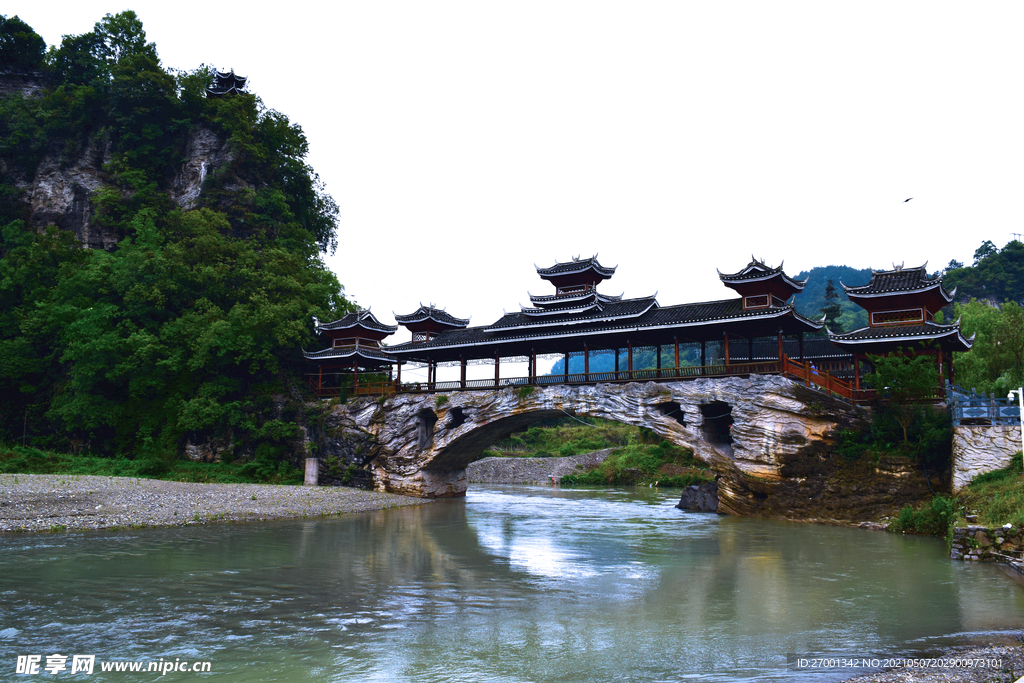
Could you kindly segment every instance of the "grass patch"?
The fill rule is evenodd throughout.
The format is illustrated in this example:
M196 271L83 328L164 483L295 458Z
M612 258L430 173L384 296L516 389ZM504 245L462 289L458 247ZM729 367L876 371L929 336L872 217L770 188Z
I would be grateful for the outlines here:
M573 475L567 475L561 478L562 485L633 485L656 484L660 486L679 487L710 482L714 480L713 474L694 458L689 450L675 446L666 441L656 444L631 444L613 451L606 460L593 470Z
M979 475L961 492L958 501L959 505L955 520L957 526L966 525L966 513L978 516L970 522L991 528L1002 526L1008 523L1017 526L1024 526L1024 476L1021 465L1021 455L1018 453L1009 467Z
M263 483L301 485L305 474L298 468L264 457L246 462L238 461L230 463L205 463L188 460L168 460L153 458L131 460L123 457L105 457L83 454L74 455L18 446L10 447L0 446L0 473L19 474L52 474L136 477L176 481L207 483Z

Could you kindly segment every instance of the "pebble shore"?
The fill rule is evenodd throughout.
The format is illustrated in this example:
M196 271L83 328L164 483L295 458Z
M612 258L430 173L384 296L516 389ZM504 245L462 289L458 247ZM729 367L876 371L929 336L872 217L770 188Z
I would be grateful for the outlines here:
M342 487L314 487L247 484L206 484L119 477L50 475L1 474L0 479L0 532L51 531L180 526L225 521L245 521L324 517L429 503L422 499Z
M961 662L983 660L989 662L989 666L959 666L943 668L900 668L850 679L845 683L1013 683L1024 675L1024 647L1018 645L963 649L957 649L934 658L935 661L950 660ZM991 665L997 660L999 665Z
M472 462L467 467L467 478L470 483L517 484L549 483L553 477L557 481L567 474L574 474L589 470L603 462L614 449L605 449L574 456L534 458L506 457L489 457Z

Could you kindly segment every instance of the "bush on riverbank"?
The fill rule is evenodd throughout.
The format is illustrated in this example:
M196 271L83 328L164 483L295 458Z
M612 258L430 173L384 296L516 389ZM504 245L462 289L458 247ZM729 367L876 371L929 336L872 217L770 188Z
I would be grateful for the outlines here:
M950 530L953 522L956 504L953 499L940 495L934 497L929 503L916 510L910 506L905 506L895 518L890 521L889 530L900 533L911 533L940 536L946 536Z
M616 450L596 468L588 472L563 476L561 480L561 485L631 485L654 484L664 487L682 487L714 481L714 475L694 458L692 452L662 440L658 445L634 443Z
M132 477L203 483L244 483L303 484L303 472L285 463L258 457L252 461L227 463L204 463L187 460L169 460L161 458L128 459L123 457L104 457L80 454L74 455L18 446L10 447L0 446L0 473L25 474L54 474Z

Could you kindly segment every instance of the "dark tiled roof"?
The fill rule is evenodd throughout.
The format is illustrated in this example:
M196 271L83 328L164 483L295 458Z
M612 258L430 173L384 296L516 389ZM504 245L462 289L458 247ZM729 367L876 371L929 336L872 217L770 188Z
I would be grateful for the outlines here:
M376 319L369 309L364 309L354 313L350 313L338 320L324 324L319 327L320 330L334 330L345 329L360 326L365 328L384 332L393 333L398 330L397 325L387 325L382 323Z
M924 265L914 268L900 268L888 271L872 271L871 281L867 285L857 286L842 286L849 297L893 294L907 292L916 292L938 288L947 302L952 300L952 296L942 286L942 277L929 278Z
M577 325L595 322L612 321L636 317L657 306L656 298L652 297L611 302L579 313L561 313L544 317L539 319L525 313L507 313L500 319L485 329L492 331L507 329L517 329L525 327Z
M484 344L497 344L535 338L539 339L577 333L583 334L606 333L633 330L639 331L678 327L701 326L723 322L765 320L791 316L812 330L821 329L821 323L807 319L795 311L794 306L763 308L744 311L741 299L658 307L653 297L628 300L605 306L603 312L592 314L536 319L521 313L507 314L491 326L446 331L427 342L411 342L389 347L389 352L399 355L413 351Z
M764 262L753 259L745 268L735 274L724 274L719 271L719 277L725 283L735 283L769 279L779 277L798 292L804 288L807 280L800 281L794 280L785 274L782 264L775 268L768 267Z
M535 267L539 275L542 277L561 275L583 272L590 269L606 278L610 278L614 273L617 267L604 267L599 264L596 256L584 259L573 259L572 261L563 263L556 262L553 266L545 268Z
M419 322L430 319L443 324L459 327L464 327L468 325L471 320L457 318L443 310L438 309L432 306L425 306L421 304L419 308L413 313L406 315L395 315L396 321L404 325Z
M941 340L948 338L960 345L966 350L972 346L974 337L967 338L961 333L959 325L942 325L931 322L918 325L896 325L880 327L867 327L842 334L834 334L829 331L829 340L841 346L892 341L900 341L904 342Z
M349 346L350 347L333 348L329 348L314 352L304 352L305 358L309 360L344 360L358 357L367 360L377 361L387 363L392 363L397 362L395 358L389 354L374 348Z

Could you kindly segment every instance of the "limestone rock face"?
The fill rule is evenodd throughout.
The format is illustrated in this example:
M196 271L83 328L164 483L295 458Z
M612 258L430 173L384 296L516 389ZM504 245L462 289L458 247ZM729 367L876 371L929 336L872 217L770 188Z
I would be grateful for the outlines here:
M110 185L110 177L101 169L111 160L109 144L90 143L72 160L56 156L47 156L42 159L31 178L17 178L10 168L0 168L3 174L11 176L27 204L30 223L39 230L51 224L72 232L84 248L111 250L124 236L96 224L92 196L100 189ZM169 195L177 206L187 209L195 207L207 175L230 163L232 157L225 142L208 129L200 127L190 132L187 139L185 160L168 188ZM236 179L233 184L225 184L225 189L239 189L248 185Z
M0 74L0 100L12 94L19 94L24 97L31 97L37 94L49 85L49 78L46 73L36 70L18 70L14 71L2 70Z
M332 419L366 435L364 450L378 490L425 497L464 496L467 487L466 466L478 458L485 448L540 419L570 415L596 417L649 428L663 438L689 449L719 475L719 511L729 514L757 513L779 484L823 470L838 427L863 426L864 411L779 376L756 376L659 383L602 384L590 386L513 387L495 391L472 391L435 394L400 394L381 401L358 399L332 409Z
M190 209L194 207L201 193L202 185L208 174L229 163L232 157L224 141L218 138L214 132L204 127L199 127L189 133L186 150L186 159L176 174L170 192L172 200L181 208Z
M50 156L44 158L38 167L30 187L20 188L27 191L31 207L30 222L39 229L52 224L74 233L83 247L97 249L110 249L123 237L102 229L94 225L94 211L90 198L93 193L107 184L108 178L102 170L103 164L109 161L109 148L96 148L90 145L86 147L73 163L65 165L58 158Z
M1021 450L1021 431L1019 426L956 426L953 431L952 455L953 459L953 491L958 492L965 488L975 476L987 472L1004 468L1010 465L1015 454Z

